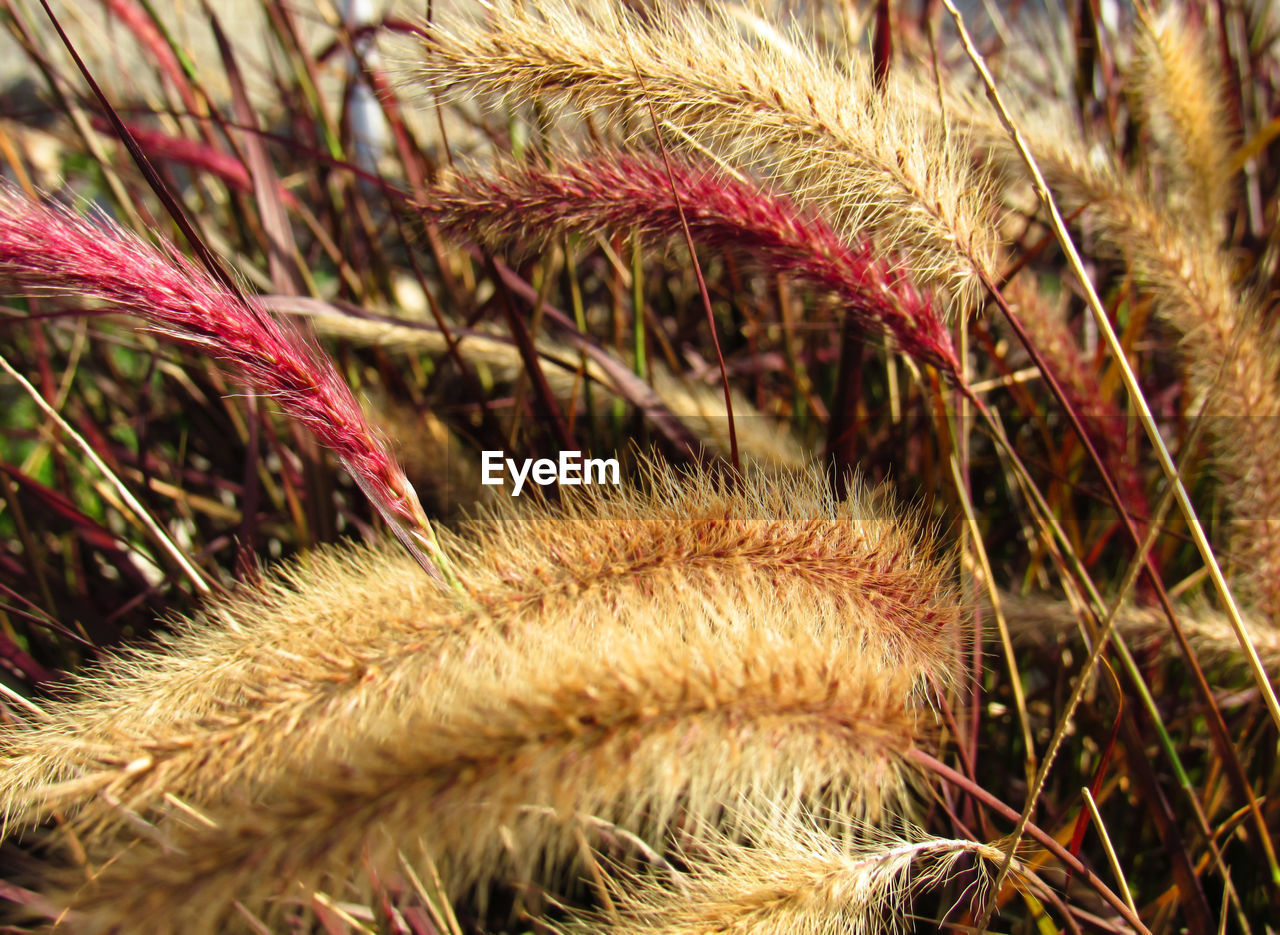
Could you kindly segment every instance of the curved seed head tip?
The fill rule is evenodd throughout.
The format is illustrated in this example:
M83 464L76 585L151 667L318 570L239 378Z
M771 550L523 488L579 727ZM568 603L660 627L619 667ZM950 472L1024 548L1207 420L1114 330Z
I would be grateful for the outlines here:
M974 841L936 838L907 827L899 835L807 814L798 808L751 812L742 820L745 840L733 840L713 829L697 829L679 852L679 868L662 873L631 869L605 859L606 883L613 904L608 913L578 914L560 930L565 935L605 932L611 935L703 935L714 932L750 932L756 935L823 935L833 932L863 933L903 931L914 895L947 882L966 856L978 859L979 884L990 884L989 872L1004 859L1001 849ZM975 906L982 896L981 885L971 893Z
M102 218L94 223L63 208L34 202L0 181L0 277L20 288L76 294L144 319L158 335L221 357L236 369L237 374L277 399L285 411L333 451L393 528L402 523L431 539L430 526L416 501L406 512L395 500L410 490L407 479L330 361L297 332L274 319L254 300L241 301L167 244L158 249Z
M881 96L872 87L864 60L841 66L802 43L781 45L747 34L725 14L695 6L633 14L620 4L582 6L565 0L487 4L483 16L422 25L419 52L404 67L410 79L435 92L463 88L499 97L563 100L582 108L649 119L649 107L665 129L664 142L670 147L704 148L737 169L752 169L778 183L793 199L818 211L844 236L871 236L885 253L900 255L913 280L949 291L967 305L980 287L978 272L993 274L997 243L987 218L994 206L986 179L972 171L959 133L945 133L921 121L896 91Z
M556 232L635 231L652 238L679 239L686 221L696 244L740 250L750 261L773 272L785 273L835 296L862 331L889 337L900 350L957 378L959 366L944 316L901 266L890 250L879 250L864 235L840 237L823 219L797 209L788 199L746 179L733 177L715 168L674 159L667 162L657 156L604 152L569 160L552 169L539 165L508 165L486 175L450 173L417 206L444 229L457 236L504 244L543 239Z

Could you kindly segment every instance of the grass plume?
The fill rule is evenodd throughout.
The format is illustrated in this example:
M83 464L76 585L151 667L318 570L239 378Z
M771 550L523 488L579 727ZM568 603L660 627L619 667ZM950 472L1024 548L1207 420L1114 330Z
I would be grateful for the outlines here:
M242 378L262 388L294 419L334 452L397 535L430 575L442 582L435 535L411 485L332 364L253 301L237 298L170 246L157 249L104 220L95 224L66 210L31 201L7 185L0 185L0 277L12 286L43 291L52 290L98 301L113 309L140 317L159 335L224 359Z
M702 834L684 858L690 869L673 883L652 876L623 881L621 873L612 881L616 905L611 918L605 913L568 928L573 934L599 930L614 935L708 935L732 932L771 935L845 932L857 935L906 930L903 914L913 895L946 879L966 856L978 859L981 865L999 862L1004 855L998 848L965 840L946 840L917 835L894 839L882 834L859 835L854 843L838 843L829 832L794 816L775 816L767 828L761 820L751 824L754 833L749 845Z
M685 206L691 234L700 245L732 248L757 266L788 275L835 295L843 312L860 323L862 332L888 334L902 351L956 378L960 368L942 315L891 260L879 257L868 242L853 246L836 235L826 223L797 211L788 201L746 181L688 163L672 162L670 174L662 161L653 157L603 153L564 163L552 169L530 164L489 174L453 174L426 194L418 207L444 230L493 245L544 239L557 232L634 231L670 242L681 234L679 206Z
M1158 315L1181 333L1190 412L1205 411L1213 455L1231 504L1231 531L1228 546L1234 578L1245 598L1273 625L1280 620L1280 437L1274 429L1280 422L1280 356L1274 331L1266 322L1262 297L1235 282L1230 256L1220 247L1207 221L1183 222L1184 212L1169 204L1139 173L1124 170L1112 157L1094 157L1076 140L1063 136L1063 116L1034 121L1030 141L1047 180L1066 210L1083 212L1105 255L1125 262L1140 286L1154 301ZM1007 145L999 142L990 121L960 109L960 119L990 146L986 155L1012 179L1019 175Z
M1168 178L1165 190L1170 206L1184 211L1190 224L1220 235L1232 192L1229 125L1224 82L1216 70L1216 51L1208 46L1203 35L1172 7L1159 14L1139 15L1130 80L1146 127L1152 136L1155 160Z
M460 659L467 690L441 712L422 691L384 714L397 722L394 736L352 736L337 757L290 758L278 781L259 787L250 802L202 811L203 823L176 817L160 825L163 844L142 840L122 851L71 897L78 924L85 932L105 932L125 923L156 932L220 932L238 903L270 916L270 897L340 886L363 856L376 867L393 867L399 855L427 852L457 886L490 879L504 864L502 839L513 842L517 861L559 860L571 853L573 815L587 813L652 836L678 815L710 821L725 803L824 802L839 816L872 817L901 790L903 757L920 736L910 674L869 658L864 647L807 609L761 595L737 608L656 603L631 608L584 640L562 624L529 641L496 672L485 672Z
M91 668L62 689L63 699L45 706L47 717L4 727L0 769L0 800L6 825L30 824L58 810L74 817L84 811L86 824L120 815L120 805L139 808L140 786L160 800L166 791L195 796L196 789L234 782L244 775L243 759L260 764L267 751L263 744L270 703L314 695L321 685L334 689L360 678L367 644L395 636L406 646L412 633L424 638L451 624L447 597L423 577L415 561L396 550L382 548L317 552L272 574L257 586L207 604L199 617L181 624L154 647L125 649L95 670ZM199 777L220 756L220 769Z
M173 795L199 806L224 803L278 775L282 765L344 750L354 737L395 735L386 710L412 703L427 711L422 685L435 684L431 704L443 706L450 694L435 680L449 658L520 652L500 642L545 631L596 633L617 616L643 620L642 609L679 600L735 602L756 594L761 586L823 618L866 653L862 667L909 672L917 687L933 693L954 683L961 611L930 539L921 526L873 494L856 493L837 503L816 466L792 477L754 472L737 488L705 471L692 474L653 464L639 491L586 487L557 506L499 507L441 541L462 586L455 594L412 584L412 564L386 552L351 552L317 557L262 588L211 609L158 651L137 651L81 682L81 698L49 707L50 719L9 734L1 790L10 822L31 823L56 809L74 814L86 834L114 828L128 811L149 815Z
M0 173L23 188L0 193L0 285L18 296L0 314L9 387L0 389L0 925L6 931L436 933L1015 931L1260 932L1280 914L1275 680L1280 676L1280 352L1271 308L1279 291L1280 32L1253 4L988 4L710 4L671 0L445 0L420 19L310 16L285 0L257 3L263 29L220 30L207 8L111 0L95 12L47 0L95 76L72 70L23 3L3 3L0 61ZM496 449L512 461L618 457L621 484L550 487L544 463L521 497L454 472ZM166 217L193 234L177 248L162 241ZM184 569L220 593L208 601L185 585ZM386 536L372 501L418 556ZM446 589L422 572L421 557L451 576ZM7 83L16 64L44 91ZM1125 595L1108 638L1097 623ZM79 81L102 89L85 112Z
M627 594L672 591L730 595L763 579L781 593L793 593L855 611L849 621L862 620L869 639L936 686L951 685L961 612L927 530L874 492L854 490L843 502L835 499L819 466L778 477L757 469L739 487L706 471L684 472L658 466L649 470L642 496L618 495L607 488L582 488L582 495L563 499L558 509L511 514L468 530L458 561L474 571L466 580L474 601L497 616L558 614L599 600L602 614L615 611Z
M890 98L877 95L866 70L841 66L796 44L752 41L726 15L694 8L662 9L643 19L619 6L596 4L585 8L557 0L520 4L502 1L486 6L481 22L457 17L446 25L425 23L420 32L421 58L405 69L410 77L432 90L466 88L511 99L565 99L585 109L642 115L650 105L675 146L687 138L708 146L737 167L752 168L773 179L799 204L819 210L844 237L870 237L884 255L901 255L909 278L971 300L978 288L975 267L990 274L996 249L991 226L980 220L987 207L984 180L972 173L956 145Z
M1080 615L1068 601L1041 596L1029 597L1002 595L1001 602L1013 636L1024 643L1043 645L1072 638L1080 626ZM1239 642L1226 616L1210 607L1197 603L1176 607L1179 623L1199 658L1212 665L1233 668L1243 665ZM1154 648L1169 658L1177 655L1178 647L1167 638L1168 622L1162 610L1125 603L1117 612L1116 627L1127 643L1137 649ZM1280 680L1280 632L1267 621L1245 618L1246 630L1266 670L1273 680Z
M1280 357L1273 334L1253 296L1236 290L1228 257L1196 229L1179 225L1132 181L1126 184L1097 170L1089 175L1091 189L1106 200L1088 202L1098 233L1129 264L1136 278L1154 299L1158 313L1181 333L1191 412L1205 411L1213 455L1231 500L1232 526L1229 546L1233 572L1247 598L1274 624L1280 621L1280 437L1274 429L1280 422Z

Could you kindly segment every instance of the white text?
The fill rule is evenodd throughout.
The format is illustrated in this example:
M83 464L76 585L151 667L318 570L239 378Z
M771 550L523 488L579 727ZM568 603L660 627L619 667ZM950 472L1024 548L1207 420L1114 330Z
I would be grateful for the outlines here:
M503 484L504 465L513 482L511 496L520 496L525 483L530 480L542 486L553 484L564 486L574 486L609 483L615 485L620 483L619 465L617 459L582 458L581 451L562 451L557 459L525 459L521 462L505 457L501 451L485 450L482 454L482 485L495 486Z

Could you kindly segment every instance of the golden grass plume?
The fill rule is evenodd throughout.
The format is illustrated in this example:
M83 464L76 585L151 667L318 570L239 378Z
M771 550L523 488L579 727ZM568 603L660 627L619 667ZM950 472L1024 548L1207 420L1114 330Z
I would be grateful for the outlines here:
M270 573L259 585L208 604L198 618L182 622L154 647L125 649L97 667L75 676L59 698L42 706L47 715L0 731L0 806L7 824L38 820L56 808L74 813L95 803L109 815L126 790L140 783L186 793L189 787L166 775L164 764L178 758L207 783L228 782L233 776L202 772L215 761L212 750L231 743L239 731L262 719L272 699L298 698L324 685L336 689L361 677L361 660L370 643L394 637L402 642L445 625L448 597L423 576L417 563L387 543L375 548L319 550ZM227 759L264 756L268 751L236 746Z
M497 508L441 541L462 582L462 593L444 593L415 577L412 562L384 549L322 553L239 598L212 606L157 651L137 651L76 682L80 696L50 707L50 717L6 732L1 792L7 820L19 825L38 821L55 809L67 811L89 837L115 829L128 813L164 813L168 795L202 806L224 802L278 776L284 762L341 752L351 737L393 737L398 729L386 712L408 704L430 686L431 705L447 707L451 683L438 676L453 658L468 657L479 667L501 667L526 635L552 628L577 628L584 639L621 618L635 620L641 608L712 599L732 602L764 586L783 599L801 601L890 671L909 670L918 689L936 691L953 683L961 613L928 533L871 493L834 501L818 468L784 478L757 472L738 488L706 472L686 473L654 464L639 489L581 488L556 508L541 503Z
M980 873L1003 860L1004 853L996 847L966 840L934 838L915 833L897 837L863 831L846 841L796 815L775 815L765 824L757 817L750 826L754 834L749 844L710 835L694 844L683 857L689 869L674 881L617 872L612 879L613 911L593 915L565 928L566 935L597 931L618 935L703 935L732 932L753 935L861 935L905 930L905 915L913 895L945 880L964 857L978 857Z
M223 931L238 903L267 919L279 913L271 898L323 890L345 898L362 863L391 872L401 856L428 854L453 887L486 883L506 870L521 877L572 855L576 814L594 815L655 840L677 815L684 822L717 820L726 804L818 806L844 818L871 819L902 795L904 755L921 739L921 715L910 670L890 667L808 601L786 601L763 589L735 606L677 596L625 608L614 622L588 635L571 623L551 621L493 669L460 658L448 673L463 685L443 709L422 689L383 711L393 730L353 735L331 754L288 757L274 780L221 807L199 809L199 821L180 811L155 823L154 833L120 848L87 882L68 893L79 931L137 930L194 933Z
M495 615L561 613L596 603L602 613L613 613L632 592L655 593L665 590L730 595L756 581L768 581L774 589L857 611L850 619L891 656L915 669L936 687L952 684L952 662L962 615L931 531L911 515L891 505L885 492L855 488L843 501L835 498L822 468L814 465L795 473L752 470L743 485L704 469L685 471L652 462L644 471L639 495L600 486L584 487L553 509L539 508L505 514L471 525L455 544L473 601Z
M1179 224L1174 214L1143 193L1146 187L1106 169L1094 168L1063 187L1080 189L1101 240L1128 263L1137 280L1155 301L1157 312L1182 334L1190 412L1204 411L1214 459L1224 481L1231 508L1231 534L1228 546L1234 575L1246 597L1272 625L1280 625L1280 433L1280 357L1273 329L1265 325L1258 298L1236 290L1228 257L1198 228Z
M1020 643L1040 645L1073 639L1080 627L1080 613L1066 600L1042 595L1028 596L1001 595L1001 603L1012 637ZM1226 615L1199 602L1174 606L1179 624L1201 662L1239 669L1244 663L1240 643ZM1117 613L1116 629L1132 648L1157 647L1164 656L1172 659L1180 656L1178 645L1169 635L1169 623L1162 609L1123 604ZM1280 680L1280 632L1266 621L1247 615L1244 620L1246 631L1266 670L1273 680Z
M1182 334L1190 413L1205 412L1212 452L1232 508L1228 549L1234 585L1268 625L1280 627L1280 432L1280 344L1266 320L1262 297L1237 286L1230 257L1217 242L1212 225L1186 219L1186 212L1170 207L1168 195L1157 194L1142 173L1127 170L1078 139L1066 115L1055 111L1026 116L1027 134L1037 160L1063 211L1082 211L1104 254L1124 261L1140 287L1150 296L1160 317ZM1020 184L1023 172L1001 128L977 108L953 101L948 115L968 129L995 172L1011 184Z
M550 99L648 122L650 105L669 147L706 147L731 166L753 169L777 182L794 200L823 214L843 236L870 237L884 254L901 254L911 279L971 299L979 287L974 268L990 274L996 250L984 179L972 171L959 143L889 97L876 94L865 62L846 67L800 44L752 38L726 14L698 7L649 11L644 18L617 5L546 0L523 4L500 0L484 6L483 16L422 25L419 52L405 68L406 78L432 90L469 89L513 100Z
M1184 11L1172 6L1159 14L1139 15L1133 60L1129 72L1129 83L1154 144L1154 158L1167 177L1166 192L1170 206L1183 209L1189 224L1204 226L1207 230L1219 232L1231 198L1230 141L1228 112L1223 77L1214 69L1219 57L1199 31L1188 22Z

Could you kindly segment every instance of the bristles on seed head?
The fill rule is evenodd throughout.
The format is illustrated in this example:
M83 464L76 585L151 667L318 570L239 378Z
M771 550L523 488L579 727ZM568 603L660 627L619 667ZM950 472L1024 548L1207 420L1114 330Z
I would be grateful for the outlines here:
M727 164L771 178L798 203L821 213L843 237L870 237L883 255L900 255L910 280L943 289L968 304L980 288L978 272L992 274L996 249L985 180L971 170L958 134L937 132L891 95L874 92L864 61L847 68L799 44L766 42L747 34L725 14L698 6L633 14L624 5L546 0L519 3L502 0L484 5L482 17L422 24L419 53L405 67L407 79L435 92L463 88L513 100L543 99L567 102L585 110L629 115L647 127L651 105L668 147L706 147Z
M240 377L267 391L293 419L305 427L338 457L393 530L431 575L442 581L433 556L434 534L411 485L332 364L302 337L271 317L257 302L234 295L168 245L160 251L105 219L94 223L60 208L32 201L0 181L0 279L20 287L71 294L98 301L145 320L157 334L227 361Z
M593 604L603 615L643 594L669 589L687 593L728 594L759 580L819 603L849 609L849 627L860 629L890 657L921 674L922 683L938 688L953 685L961 611L930 532L922 523L894 507L885 492L866 491L855 484L846 499L837 501L822 469L814 465L798 472L749 471L741 485L706 471L681 471L654 461L637 487L586 486L563 491L560 505L553 508L533 504L496 514L467 528L457 544L459 565L470 569L464 583L478 606L500 617L558 615Z
M289 759L276 781L256 789L252 801L205 811L197 824L179 814L157 826L165 844L143 839L122 847L91 881L68 895L87 933L127 924L156 932L219 932L238 903L269 918L278 911L271 897L321 888L342 891L364 859L373 867L391 869L399 857L429 854L455 889L563 861L573 850L576 814L595 815L656 841L672 821L713 821L727 804L810 803L849 818L871 819L901 795L906 754L922 733L910 672L886 667L809 603L775 599L764 588L742 607L672 598L624 609L614 624L587 635L548 620L550 632L530 635L494 669L459 658L444 675L466 685L442 711L421 690L388 714L399 725L392 736L354 736L337 755Z
M1155 158L1167 176L1164 189L1168 203L1184 213L1189 224L1202 225L1208 232L1220 232L1231 197L1229 119L1223 78L1214 63L1219 61L1216 51L1209 48L1204 36L1189 23L1184 11L1172 6L1159 15L1140 15L1129 82L1155 146Z
M453 609L446 594L424 577L415 560L388 545L374 548L316 550L273 572L254 586L207 604L195 619L177 622L174 632L153 647L125 649L71 680L62 690L63 698L43 705L47 717L0 728L0 813L6 825L33 824L58 810L87 829L119 819L122 807L142 808L142 803L169 793L205 801L216 788L254 774L275 755L275 744L287 739L287 724L278 736L246 728L262 723L274 700L293 700L324 687L335 690L359 679L370 644L396 636L405 643L451 625Z
M755 935L860 935L903 931L913 895L948 880L957 862L967 856L977 858L980 881L1005 855L998 848L971 841L933 838L911 830L900 837L863 829L843 829L796 814L754 814L747 824L749 844L701 832L680 854L685 871L673 879L652 874L642 876L614 867L610 879L611 912L580 917L562 930L567 935L603 932L612 935L706 935L731 932Z
M888 254L881 254L865 239L840 238L824 221L797 210L788 200L744 178L734 178L709 166L653 156L605 152L567 160L553 170L536 165L508 166L488 174L450 174L419 201L422 211L447 232L493 244L541 240L557 232L633 231L652 238L676 240L686 224L696 244L736 250L755 266L785 274L833 295L846 315L866 333L891 337L897 348L958 380L959 366L944 316Z
M1076 640L1081 628L1081 613L1064 599L1047 596L1021 596L1005 594L1000 599L1011 635L1019 644L1045 645ZM1239 640L1227 615L1199 601L1175 606L1178 624L1201 661L1207 665L1226 667L1237 673L1246 671L1247 664ZM1136 606L1126 602L1116 612L1115 625L1131 646L1160 653L1171 658L1180 658L1180 648L1168 638L1169 622L1162 609ZM1280 631L1265 619L1246 610L1243 620L1245 630L1265 669L1273 680L1280 681Z
M760 587L803 606L863 649L862 666L907 671L919 694L929 695L956 682L962 613L927 531L877 496L857 491L838 504L819 469L779 476L753 471L736 487L702 472L684 473L655 464L636 488L567 488L562 507L509 505L473 522L445 543L464 591L446 594L413 577L413 563L386 552L322 555L228 605L217 605L159 652L136 654L85 681L82 699L50 706L52 721L14 731L6 740L6 815L17 824L35 822L55 807L71 814L83 838L107 837L130 811L151 819L172 796L200 807L222 804L279 775L282 765L341 750L356 737L394 737L400 728L391 712L432 685L433 704L445 706L455 689L438 674L455 658L491 653L490 666L500 666L527 634L575 632L580 640L662 606L678 620L680 603L753 601Z

